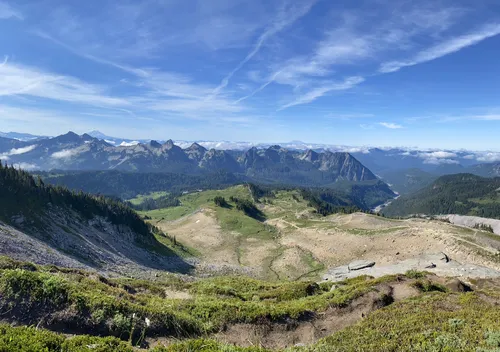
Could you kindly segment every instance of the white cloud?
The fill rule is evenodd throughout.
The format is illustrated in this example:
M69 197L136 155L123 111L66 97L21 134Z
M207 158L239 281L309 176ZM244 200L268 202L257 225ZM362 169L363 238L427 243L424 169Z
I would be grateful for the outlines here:
M11 149L10 152L9 152L6 154L10 156L14 155L18 155L27 153L33 150L38 146L36 145L30 145L32 146L22 147L24 148Z
M39 169L39 166L35 165L37 164L29 163L22 162L20 163L15 163L13 166L14 168L21 169L28 171L31 171Z
M77 155L82 152L81 151L79 148L76 148L72 149L66 149L52 154L51 157L55 159L67 159Z
M30 146L29 146L21 148L14 148L12 149L8 152L1 154L0 155L0 160L5 160L5 161L10 159L9 157L11 156L24 154L29 152L33 150L38 146L36 145L32 145Z
M423 152L415 154L419 158L424 159L424 163L427 164L439 165L442 164L459 164L458 160L452 159L457 157L456 153L444 151L431 151L427 152Z
M427 158L431 158L444 159L453 158L457 157L457 154L455 153L443 151L434 151L436 152L420 153L418 156L425 159Z
M386 128L391 129L399 129L403 128L403 126L395 123L381 122L378 124Z
M118 146L125 147L134 146L140 144L140 142L138 141L133 141L129 142L123 142Z
M32 67L12 64L7 62L0 66L0 96L15 96L15 95L36 97L75 103L89 104L102 106L103 105L109 106L128 105L127 100L110 96L106 94L106 89L103 87L86 83L72 77L58 75L40 70Z
M343 82L332 82L324 86L315 88L299 96L293 101L282 106L280 109L281 110L294 106L309 103L333 91L339 91L346 90L350 89L363 82L365 78L358 76L346 78Z
M23 20L23 18L22 14L14 9L7 3L3 1L0 1L0 19L4 19L15 18L19 20Z
M260 51L261 47L267 40L298 20L308 13L316 2L316 0L309 0L299 1L295 0L290 2L285 2L283 6L279 12L277 17L272 24L258 39L252 50L247 55L229 74L225 76L219 85L215 89L213 92L213 96L215 96L228 85L230 80L234 75L237 72Z
M417 55L410 59L405 61L392 61L383 63L380 67L379 72L386 73L395 72L404 67L412 66L434 60L439 58L459 51L470 46L475 45L484 40L499 35L500 33L500 24L491 24L485 26L474 32L461 36L447 40L420 52Z
M500 153L496 152L486 152L478 155L476 160L482 162L495 162L500 161Z
M425 159L424 162L426 164L436 165L447 164L458 164L460 163L456 160L450 159L432 158L428 158L430 159Z
M366 13L362 11L340 11L329 21L334 24L330 29L325 31L321 40L315 44L311 54L307 55L301 54L291 58L289 54L285 55L286 59L271 66L271 72L264 81L260 77L265 75L253 72L252 77L262 83L258 88L238 101L244 100L255 95L273 83L292 86L294 90L301 89L306 90L302 98L298 98L298 102L309 103L330 91L326 87L329 83L325 82L325 78L343 70L348 66L352 66L371 61L379 62L381 55L389 53L393 56L395 51L405 51L413 47L415 43L420 41L422 36L438 36L454 24L457 18L463 15L464 11L458 8L450 7L441 8L436 4L431 2L415 6L410 3L380 3L376 9L370 8L369 13L375 12L378 17L386 19L375 23L368 23Z

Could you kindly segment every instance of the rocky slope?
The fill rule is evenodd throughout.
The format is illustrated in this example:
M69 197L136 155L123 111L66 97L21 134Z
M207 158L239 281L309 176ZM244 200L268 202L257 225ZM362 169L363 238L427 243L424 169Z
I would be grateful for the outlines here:
M162 270L186 272L192 268L177 255L182 249L165 245L156 236L168 243L168 239L161 231L146 223L133 211L124 205L102 197L91 196L83 193L74 193L61 187L47 186L40 180L35 180L29 173L0 165L0 255L7 255L20 260L28 260L37 263L92 268L105 272L131 273L136 272L146 272L152 270Z

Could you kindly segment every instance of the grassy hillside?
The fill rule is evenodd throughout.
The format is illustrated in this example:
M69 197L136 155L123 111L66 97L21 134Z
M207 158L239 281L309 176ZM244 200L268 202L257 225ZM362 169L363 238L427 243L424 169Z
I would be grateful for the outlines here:
M97 350L103 352L137 350L140 346L149 351L271 351L262 347L237 347L216 341L218 335L222 340L231 338L231 329L243 323L246 329L286 329L275 336L284 345L293 346L293 341L286 341L289 331L299 331L307 326L322 323L325 314L341 322L346 312L362 309L376 309L362 318L360 311L357 318L338 327L329 326L326 337L305 347L292 347L286 351L494 351L500 346L500 331L497 323L500 318L498 283L487 281L475 283L475 292L460 292L448 281L417 272L409 272L405 275L383 277L377 280L362 277L337 283L335 290L330 290L333 284L263 282L243 277L226 277L188 281L171 276L159 281L142 281L126 279L109 279L83 271L33 265L0 257L0 309L4 323L15 322L19 326L0 325L0 351L39 351L60 352ZM395 287L399 288L399 297L393 294ZM410 292L408 298L401 297L403 292Z
M406 216L414 214L425 214L429 215L446 214L452 214L471 215L492 218L500 218L500 196L499 192L500 184L500 178L484 178L470 174L459 174L443 176L430 185L419 191L413 194L401 197L383 210L383 214L389 216Z

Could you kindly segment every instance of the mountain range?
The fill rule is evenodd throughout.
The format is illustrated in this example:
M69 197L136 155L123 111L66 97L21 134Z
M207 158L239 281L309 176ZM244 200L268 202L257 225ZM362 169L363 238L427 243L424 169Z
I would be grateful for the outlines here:
M14 132L0 133L0 160L28 170L114 170L136 172L164 172L184 174L208 174L221 171L243 175L251 180L267 183L284 183L308 186L327 186L340 181L373 181L379 178L391 185L394 190L402 194L413 192L427 185L443 174L469 173L485 177L500 176L500 162L483 162L497 160L498 155L492 152L412 150L401 148L365 148L308 144L298 141L275 145L261 144L257 146L244 142L212 142L160 141L132 140L108 136L98 131L93 131L87 134L79 135L71 132L52 138Z
M140 172L171 172L189 174L195 174L220 171L245 174L250 177L298 183L327 184L339 181L362 181L377 180L376 176L349 153L337 153L326 151L320 153L310 150L304 152L291 150L277 146L272 146L266 149L258 149L254 147L246 151L208 150L196 142L184 150L171 140L162 143L154 141L124 146L114 146L104 140L92 137L88 134L80 135L70 132L57 137L27 142L12 139L0 138L0 158L8 163L18 165L24 169L59 170L114 170Z
M491 151L446 150L438 149L425 149L398 147L383 148L377 147L362 147L317 143L308 143L300 141L295 141L280 143L260 143L225 141L212 141L200 140L196 141L174 140L175 145L183 149L187 149L194 143L208 150L245 151L253 147L260 149L265 149L277 144L289 150L300 151L313 150L317 152L346 152L352 155L373 172L378 175L396 170L419 169L439 176L452 173L467 172L489 177L500 175L500 153ZM98 131L92 131L85 134L91 137L101 140L112 146L126 147L149 143L150 139L130 139L110 136ZM14 139L18 142L27 142L45 139L54 138L23 133L13 132L0 132L0 138ZM485 166L469 169L470 167L479 164L485 164ZM157 141L160 145L165 143L166 139ZM5 148L0 145L0 152L5 152ZM496 167L492 168L488 166L496 163Z

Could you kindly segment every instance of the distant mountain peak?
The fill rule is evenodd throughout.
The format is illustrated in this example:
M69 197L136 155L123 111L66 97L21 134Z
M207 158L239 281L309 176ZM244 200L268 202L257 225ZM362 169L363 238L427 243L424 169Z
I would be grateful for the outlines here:
M310 149L306 151L302 157L303 160L306 160L312 162L317 161L319 158L319 154L311 149Z
M87 134L95 138L104 139L108 138L110 137L101 132L97 130L94 130L87 133Z
M86 141L90 141L96 139L90 135L86 133L82 135L81 138Z
M273 145L269 147L268 150L272 150L279 151L283 148L279 145Z
M160 143L154 140L152 140L149 142L149 146L153 147L154 148L160 148L163 146Z
M81 141L82 138L77 134L71 131L70 131L67 133L53 138L53 139L63 143L77 142Z
M187 148L187 150L192 151L205 151L208 150L199 144L195 142L191 145L191 146Z
M174 143L172 139L168 139L170 140L167 140L163 146L166 149L172 149L174 147Z

